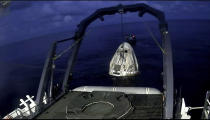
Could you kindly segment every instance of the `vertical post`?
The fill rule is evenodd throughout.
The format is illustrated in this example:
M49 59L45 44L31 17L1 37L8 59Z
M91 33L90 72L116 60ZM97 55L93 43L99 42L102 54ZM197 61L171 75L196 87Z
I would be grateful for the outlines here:
M210 94L210 91L207 91L206 94L204 105L203 111L202 112L201 119L209 119L210 118L210 114L207 113L207 112L209 109L209 103L208 102Z
M47 87L49 87L48 92L49 98L49 102L51 102L53 98L52 99L53 95L53 88L54 74L55 65L54 62L54 58L52 61L50 73L50 83L48 84L51 84ZM53 55L53 57L54 57L54 56Z
M42 73L41 79L40 81L38 90L36 98L36 103L39 107L40 110L42 107L42 105L44 93L47 87L47 85L49 70L51 69L52 61L53 58L55 53L56 48L56 44L58 43L54 42L51 47L51 48L49 52L46 60L44 66Z
M68 91L69 90L69 86L68 83L69 85L69 80L73 66L74 63L78 53L81 43L82 40L79 40L82 38L78 39L74 42L80 41L77 43L76 44L73 48L71 56L69 57L68 64L65 74L64 79L62 86L62 90L64 93Z
M173 111L174 101L173 96L174 98L174 91L173 93L174 88L173 73L173 65L172 54L171 43L168 32L167 27L167 25L163 25L165 26L161 26L160 31L161 31L162 39L162 44L165 51L165 54L163 54L163 84L165 99L164 119L172 119L173 117Z

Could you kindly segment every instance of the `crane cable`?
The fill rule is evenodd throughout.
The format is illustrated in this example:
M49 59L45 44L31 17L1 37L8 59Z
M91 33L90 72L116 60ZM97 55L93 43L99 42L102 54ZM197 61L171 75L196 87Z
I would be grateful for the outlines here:
M124 10L123 9L119 9L120 16L121 20L121 33L122 41L124 38L124 32L123 19ZM125 57L124 52L123 53L122 57L123 55L123 57L121 65L122 65L124 61L123 61ZM124 44L123 46L123 52L124 50ZM119 61L118 62L119 64Z
M122 39L124 39L124 32L123 28L124 30L123 21L123 10L119 10L119 11L121 15L121 31Z

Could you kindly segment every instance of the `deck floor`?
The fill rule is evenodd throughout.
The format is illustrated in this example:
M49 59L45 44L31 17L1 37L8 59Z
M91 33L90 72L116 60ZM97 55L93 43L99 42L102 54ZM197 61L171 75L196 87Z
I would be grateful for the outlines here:
M133 107L134 105L134 111L126 118L135 119L154 119L152 118L161 119L163 116L163 96L162 94L148 95L135 95L129 94L128 97L132 105ZM76 92L70 92L64 96L54 104L46 110L41 114L36 117L36 119L66 119L66 105L67 105L76 97L82 93L83 92L78 92L74 91Z

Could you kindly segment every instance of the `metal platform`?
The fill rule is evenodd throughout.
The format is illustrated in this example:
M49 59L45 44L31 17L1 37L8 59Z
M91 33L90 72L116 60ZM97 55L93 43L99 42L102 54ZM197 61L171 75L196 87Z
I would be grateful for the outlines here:
M133 109L130 112L130 113L123 118L129 118L136 119L134 118L143 119L150 119L154 118L158 119L163 118L163 95L161 94L127 94L126 96L131 104ZM36 117L36 119L66 119L67 106L71 103L72 104L77 103L74 105L78 104L81 104L80 101L76 102L78 97L85 94L89 94L91 92L83 92L73 91L71 92L70 92L64 96L53 105ZM111 94L115 94L115 96L125 94L120 92L108 92L98 91L97 94L100 95L98 94L104 95L102 94L107 94L106 96ZM97 120L97 117L89 115L87 118L96 118ZM107 118L107 116L103 116L99 118ZM111 114L114 111L110 111ZM115 118L114 114L113 117L114 118ZM80 118L80 115L79 117L76 118ZM127 102L123 103L126 104L126 103ZM123 106L122 109L124 108Z

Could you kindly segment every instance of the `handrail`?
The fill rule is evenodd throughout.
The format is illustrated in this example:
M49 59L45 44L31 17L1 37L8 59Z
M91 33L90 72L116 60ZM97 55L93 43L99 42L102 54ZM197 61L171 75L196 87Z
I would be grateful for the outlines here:
M20 109L20 108L15 109L12 113L12 115L10 112L9 116L11 117L15 115L13 114L16 114L16 117L14 118L10 118L13 119L27 119L25 118L30 119L31 119L35 117L40 113L36 111L39 110L36 108L39 108L41 104L36 104L36 105L32 107L28 106L29 109L26 111L22 112ZM31 113L27 116L26 117L26 113L30 112L28 113ZM43 101L46 100L48 100L48 98L44 98L46 99L43 99ZM35 111L36 112L32 112L33 108ZM51 104L52 104L51 102L48 106ZM47 106L46 107L47 109Z
M39 108L41 111L42 107L42 101L44 96L44 92L46 92L47 90L47 96L49 96L51 91L49 91L51 89L48 87L53 87L48 85L49 83L49 77L54 73L51 73L53 62L56 59L54 59L56 55L56 49L58 45L59 44L70 40L74 40L74 37L70 37L72 38L69 38L53 42L53 43L50 48L50 50L46 59L42 73L41 78L39 85L37 94L36 99L36 104L39 104L40 106ZM51 81L52 83L52 80Z

